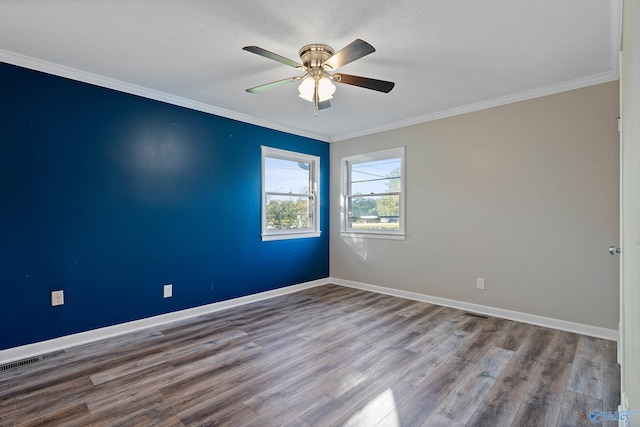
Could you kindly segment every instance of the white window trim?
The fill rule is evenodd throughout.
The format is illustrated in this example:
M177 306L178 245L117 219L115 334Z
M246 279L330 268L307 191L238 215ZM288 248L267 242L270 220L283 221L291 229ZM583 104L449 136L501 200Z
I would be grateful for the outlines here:
M341 162L342 175L341 176L341 229L340 236L344 238L367 238L397 240L406 240L405 227L405 202L406 196L405 173L405 146L396 148L342 157ZM348 229L348 202L349 164L354 163L360 163L379 160L389 159L390 158L401 158L401 182L400 201L399 230L394 231L366 230L358 230Z
M266 146L261 146L261 237L262 241L284 240L289 239L311 238L320 237L321 233L320 228L320 202L319 198L320 158L321 157L287 150L278 149ZM313 196L313 208L312 229L303 231L287 230L267 230L266 223L266 202L265 179L265 157L272 157L292 161L309 163L310 167L310 173L312 184L311 192Z

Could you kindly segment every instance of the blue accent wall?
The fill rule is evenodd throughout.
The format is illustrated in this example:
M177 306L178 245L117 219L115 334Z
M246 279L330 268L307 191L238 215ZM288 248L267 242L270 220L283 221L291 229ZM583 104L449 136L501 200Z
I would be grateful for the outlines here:
M329 277L329 144L5 64L0 66L0 350L304 282ZM321 159L321 238L262 242L260 237L261 145L318 155ZM52 308L50 291L64 289L65 305ZM173 283L173 298L162 299L164 283Z

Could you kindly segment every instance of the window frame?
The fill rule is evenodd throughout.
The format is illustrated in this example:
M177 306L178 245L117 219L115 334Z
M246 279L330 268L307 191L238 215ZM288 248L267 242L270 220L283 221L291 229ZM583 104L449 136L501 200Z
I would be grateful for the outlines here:
M346 156L341 158L341 196L340 200L341 204L341 237L348 238L358 237L361 238L370 238L400 240L406 240L405 227L405 201L406 197L405 172L405 146L389 149ZM351 165L353 164L400 158L400 191L388 193L372 193L372 195L381 196L393 195L397 194L399 197L399 230L369 230L349 228L349 199L355 195L349 194L351 179Z
M265 146L261 146L261 237L262 241L282 240L288 239L311 238L320 237L321 233L320 226L320 202L319 198L320 190L320 157L313 155ZM310 217L311 227L307 229L301 230L287 229L289 230L267 230L267 198L272 192L267 192L265 174L266 170L265 163L265 158L272 158L309 164L310 194L284 193L272 193L275 195L290 195L296 197L309 197L312 207L310 210Z

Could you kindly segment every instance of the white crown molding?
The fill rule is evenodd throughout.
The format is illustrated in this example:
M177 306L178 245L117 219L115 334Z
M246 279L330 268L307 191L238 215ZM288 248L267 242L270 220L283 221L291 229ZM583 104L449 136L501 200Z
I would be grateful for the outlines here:
M54 63L9 51L0 49L0 61L10 64L102 87L134 95L223 117L287 133L319 140L325 142L329 142L328 136L307 132L297 128L288 127L278 123L261 119L196 101L110 78Z
M331 138L330 142L336 142L382 132L437 120L468 113L528 100L536 98L595 85L620 79L616 66L614 70L565 82L492 99L416 117L398 121L375 127Z
M492 99L394 122L383 125L333 137L309 132L229 110L129 83L9 51L0 49L0 61L14 65L126 93L223 117L287 133L310 138L325 142L336 142L427 122L522 101L607 82L619 79L618 49L611 55L612 70L583 78ZM612 0L612 25L615 26L619 19L619 9L618 0ZM612 32L612 44L619 46L619 38L615 32L619 32L620 23L617 30Z
M329 279L325 278L246 296L210 304L151 317L65 336L35 343L7 349L0 351L0 364L2 364L37 356L92 342L125 334L190 318L264 300L319 286L329 284Z
M443 298L412 292L400 290L352 281L334 278L331 278L331 283L347 287L419 301L453 308L480 314L507 319L539 326L571 332L575 333L614 341L618 341L618 331L610 329L588 325L557 319L504 309L477 304Z

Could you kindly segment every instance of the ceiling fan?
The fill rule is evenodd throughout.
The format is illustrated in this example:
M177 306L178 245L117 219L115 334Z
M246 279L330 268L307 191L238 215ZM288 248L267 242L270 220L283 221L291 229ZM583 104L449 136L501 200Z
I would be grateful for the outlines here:
M295 76L247 89L248 93L258 93L268 89L292 82L301 81L298 88L300 97L315 104L316 111L330 107L330 102L336 89L332 82L352 85L381 92L387 93L391 91L396 83L341 73L330 74L329 72L374 52L375 48L361 39L357 39L336 53L330 46L322 44L312 44L306 45L300 49L299 54L302 64L266 50L257 46L247 46L242 49L307 72L302 76Z

